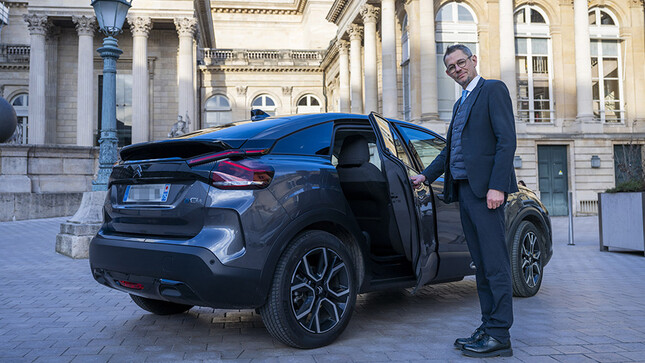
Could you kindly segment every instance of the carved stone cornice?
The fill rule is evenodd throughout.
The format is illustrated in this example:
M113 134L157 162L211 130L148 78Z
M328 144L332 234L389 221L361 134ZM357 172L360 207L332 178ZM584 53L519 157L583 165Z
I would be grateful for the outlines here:
M27 8L28 6L28 2L4 2L5 6L9 8Z
M176 27L179 37L191 37L191 38L195 36L197 23L197 19L193 17L184 17L182 18L174 18L174 23Z
M251 72L260 73L266 72L269 73L322 73L323 69L319 66L305 67L278 67L234 66L210 66L204 65L199 67L202 72L219 73L227 72L232 73L240 72L245 73Z
M19 64L10 63L12 64L3 63L0 63L0 70L27 70L29 69L29 65L28 62L27 63Z
M380 9L368 4L366 4L361 8L360 13L363 19L364 23L368 23L371 22L376 23L378 19L378 15Z
M349 36L350 40L355 40L357 39L361 41L363 33L363 27L357 24L351 24L347 32Z
M259 6L253 7L253 5L247 6L241 6L234 3L226 4L221 4L225 1L217 1L211 8L212 13L222 13L245 14L259 14L263 15L267 14L272 15L298 15L302 14L307 1L305 0L296 0L291 4L272 4L270 3L263 7Z
M349 0L335 0L326 17L326 20L337 25L342 16L345 12L347 8L347 4L351 1Z
M152 29L152 21L150 17L138 16L131 16L127 18L127 20L130 26L130 29L133 36L141 36L148 37L151 29Z
M28 27L30 34L41 35L45 36L47 32L51 25L51 21L47 16L42 14L31 13L29 14L24 14L23 17L24 21L27 22Z
M97 28L97 22L95 17L91 16L81 15L82 16L73 15L72 20L75 24L76 30L79 36L93 36Z

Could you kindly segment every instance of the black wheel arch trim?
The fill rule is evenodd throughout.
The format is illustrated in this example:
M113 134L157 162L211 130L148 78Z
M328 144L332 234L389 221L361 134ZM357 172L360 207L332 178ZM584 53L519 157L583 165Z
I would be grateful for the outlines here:
M358 287L357 291L361 291L361 286L364 282L364 270L367 268L366 261L362 256L369 256L369 247L366 241L352 215L345 214L338 210L330 209L318 209L316 210L311 210L300 215L286 226L275 239L264 266L260 277L259 290L259 295L267 297L277 265L277 262L295 236L301 232L308 229L316 229L307 227L324 224L330 224L342 227L344 231L340 230L335 232L327 230L326 231L339 237L339 234L349 234L355 241L361 255L356 257L360 260L354 262L357 269L357 277ZM354 253L353 249L350 245L350 250ZM345 242L341 237L341 241Z

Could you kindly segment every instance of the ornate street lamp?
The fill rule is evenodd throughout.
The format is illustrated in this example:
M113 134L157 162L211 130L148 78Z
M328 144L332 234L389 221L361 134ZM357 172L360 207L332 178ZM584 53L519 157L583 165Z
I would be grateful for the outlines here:
M97 51L104 60L103 77L102 111L100 131L99 171L96 180L92 182L92 191L107 191L108 181L113 166L117 160L117 147L118 139L116 135L116 63L122 52L118 47L117 39L113 37L120 33L128 11L131 6L132 0L94 0L90 3L94 9L100 29L106 36L101 47Z

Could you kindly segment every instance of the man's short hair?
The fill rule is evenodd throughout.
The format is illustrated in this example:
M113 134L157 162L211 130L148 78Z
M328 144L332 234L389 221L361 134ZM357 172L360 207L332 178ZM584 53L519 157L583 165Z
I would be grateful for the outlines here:
M473 54L471 50L465 45L461 44L456 44L452 45L447 48L443 57L444 65L445 63L445 58L450 54L458 50L461 50L467 57L471 57Z

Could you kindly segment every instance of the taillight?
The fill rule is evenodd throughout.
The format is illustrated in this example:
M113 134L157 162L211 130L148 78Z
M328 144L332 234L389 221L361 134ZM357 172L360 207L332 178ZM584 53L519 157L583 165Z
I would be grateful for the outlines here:
M266 165L256 160L246 159L233 161L231 160L222 160L217 163L211 173L211 179L213 186L222 189L259 189L267 187L270 183L274 175L274 171L272 167Z

